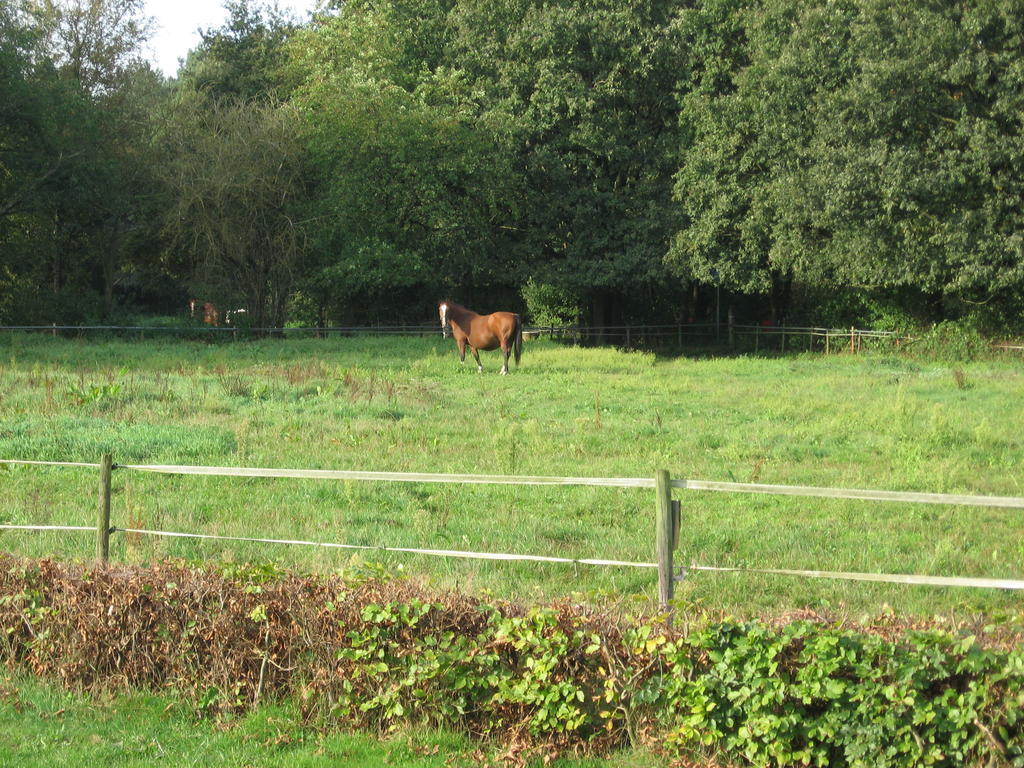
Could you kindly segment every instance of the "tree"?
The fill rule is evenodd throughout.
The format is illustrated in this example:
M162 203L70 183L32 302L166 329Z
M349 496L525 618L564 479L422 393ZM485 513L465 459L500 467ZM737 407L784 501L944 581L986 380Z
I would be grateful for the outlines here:
M823 289L893 290L908 287L938 296L972 299L1019 295L1024 277L1020 231L1021 76L1013 60L1021 40L1020 3L985 2L967 5L908 5L888 0L716 0L686 13L682 19L690 47L698 52L703 74L683 98L681 114L686 136L675 190L686 218L667 259L676 272L710 283L717 280L737 292L784 294L790 279Z
M281 92L282 68L286 58L285 45L298 28L297 21L274 6L248 0L227 0L224 5L228 13L227 22L220 28L202 30L200 46L189 53L178 75L182 89L215 101L231 98L246 100L271 95L282 98L287 95Z
M54 118L60 110L53 103L61 97L59 86L52 70L38 64L39 32L13 5L0 5L0 172L0 222L12 215L33 208L40 190L57 175L65 161L64 153L55 146Z
M73 321L112 310L114 284L127 258L129 231L135 239L144 228L138 182L151 165L144 156L148 144L146 110L139 93L157 94L161 83L139 60L137 50L121 49L120 45L137 45L140 38L124 31L139 29L117 11L130 14L138 4L95 0L89 4L29 3L24 13L5 5L0 16L4 34L0 46L2 102L0 109L0 161L4 168L0 205L8 280L25 297L11 304L22 319Z
M97 95L117 90L126 74L142 67L141 47L151 34L153 20L143 15L145 0L28 0L28 7L44 34L44 47L51 59L68 78L78 83L88 94Z
M1024 207L1022 114L1024 85L1018 59L1024 31L1021 3L982 2L964 5L908 6L889 0L862 0L849 45L856 53L856 69L827 102L814 137L815 162L808 168L806 189L818 212L809 224L828 233L821 248L824 259L844 282L881 286L912 285L934 294L980 300L1024 289Z
M315 166L325 169L318 217L335 233L324 252L345 254L345 245L365 254L367 238L386 243L391 252L416 260L450 290L477 291L495 286L518 287L530 276L592 298L601 310L607 298L664 282L662 259L678 215L670 197L676 107L673 94L682 59L671 29L676 3L590 1L570 3L392 0L383 3L358 1L338 5L338 13L295 39L293 69L303 74L298 96L313 128Z
M690 63L677 35L674 18L682 3L637 1L538 2L522 0L501 4L466 0L452 12L457 31L452 55L476 87L486 93L486 114L498 115L509 126L510 142L527 197L521 201L519 228L525 235L526 272L537 279L591 298L596 320L602 322L610 299L629 293L641 295L666 281L662 260L670 238L679 225L671 199L673 156L677 149L675 92Z
M226 307L237 302L246 308L255 327L283 326L287 303L303 250L303 232L294 215L302 200L305 173L302 149L302 124L293 108L264 99L248 101L227 100L213 105L180 104L170 141L171 160L167 164L165 180L172 199L165 218L168 235L195 260L191 264L194 283L201 281L208 296Z
M846 76L851 52L848 43L852 4L842 2L823 4L798 0L714 0L684 13L680 29L696 60L695 76L682 96L680 117L687 142L682 148L675 186L687 223L677 234L666 260L679 275L740 293L771 295L776 317L785 313L784 298L794 271L799 268L804 279L810 279L817 255L813 229L805 227L793 198L803 199L803 175L809 161L810 139L819 118L822 100Z
M316 171L309 217L315 232L310 244L316 268L303 290L319 305L318 315L358 317L357 307L387 302L395 309L420 316L437 295L468 284L480 287L509 284L513 258L506 240L517 223L510 209L520 198L508 153L500 138L505 125L482 112L471 83L445 60L445 4L412 1L377 4L355 2L294 39L290 70L302 74L293 99L309 123L311 166Z
M279 87L285 44L295 29L295 22L272 7L246 0L226 2L229 18L221 28L204 30L199 46L189 54L176 79L167 117L168 132L162 141L164 157L163 187L169 201L164 217L165 233L173 245L165 267L188 284L192 292L224 306L245 307L249 321L256 327L282 326L305 244L303 224L298 218L305 198L306 175L304 127L298 113L286 103L287 91Z

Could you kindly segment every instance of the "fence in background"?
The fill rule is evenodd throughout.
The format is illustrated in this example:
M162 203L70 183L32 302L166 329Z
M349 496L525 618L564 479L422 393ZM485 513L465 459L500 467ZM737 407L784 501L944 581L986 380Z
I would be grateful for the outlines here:
M731 320L725 323L696 323L653 325L575 326L526 326L523 334L528 338L548 337L577 344L610 345L628 348L682 348L690 346L728 347L733 350L774 351L818 351L828 354L847 352L856 353L867 347L899 350L918 339L895 332L847 328L809 327L735 323ZM110 334L142 340L177 335L186 337L238 341L265 337L288 338L331 338L365 336L390 336L429 337L441 334L437 323L396 325L269 328L195 325L181 326L126 326L96 325L0 326L0 332L29 332L80 338L90 334ZM1007 353L1024 353L1024 343L999 341L990 343L991 350Z
M731 349L741 344L756 351L774 349L781 351L820 350L826 352L859 351L868 343L886 342L897 348L909 339L893 332L866 330L811 327L749 325L731 322L652 325L572 326L526 326L523 334L529 338L546 337L578 343L610 344L630 348L682 346L689 344L729 344ZM142 339L178 335L237 340L261 336L311 338L333 338L349 336L432 336L441 334L437 323L425 324L361 326L270 328L249 328L233 326L118 326L100 325L0 326L0 331L16 331L83 336L90 333L108 333Z
M682 520L679 500L672 498L672 490L688 491L748 493L810 497L1024 509L1024 498L809 487L677 479L673 480L667 470L659 470L654 478L607 478L418 473L168 465L115 465L110 454L103 454L99 463L0 460L0 464L92 468L100 470L96 526L66 526L0 525L4 530L94 531L96 536L96 559L108 560L110 534L120 532L155 536L249 542L419 554L433 556L490 560L521 561L658 569L659 605L667 611L674 592L674 582L688 570L708 572L741 572L819 578L941 586L1024 590L1024 580L908 574L881 574L807 570L723 567L692 564L683 568L677 577L672 556L678 545ZM600 559L564 558L530 554L493 553L348 544L162 531L111 526L111 484L114 469L162 474L392 482L514 485L519 486L590 486L655 490L655 563Z
M48 334L54 336L83 336L88 333L108 333L140 338L157 338L176 334L189 336L246 339L256 336L287 336L326 338L336 336L370 335L425 336L440 335L440 326L436 323L425 324L318 327L253 327L233 325L221 325L215 326L199 324L176 326L64 325L54 324L48 325L22 325L0 326L0 332L30 332Z

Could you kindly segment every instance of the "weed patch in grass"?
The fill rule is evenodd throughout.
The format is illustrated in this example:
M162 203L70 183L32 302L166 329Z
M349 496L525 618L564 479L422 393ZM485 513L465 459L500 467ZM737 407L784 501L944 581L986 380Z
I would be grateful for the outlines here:
M235 435L225 427L167 424L143 424L111 420L95 417L54 417L22 416L7 420L0 428L0 456L31 460L54 460L55 455L63 457L61 461L95 462L102 453L112 452L121 463L161 462L172 458L181 463L201 461L213 456L226 456L236 451Z

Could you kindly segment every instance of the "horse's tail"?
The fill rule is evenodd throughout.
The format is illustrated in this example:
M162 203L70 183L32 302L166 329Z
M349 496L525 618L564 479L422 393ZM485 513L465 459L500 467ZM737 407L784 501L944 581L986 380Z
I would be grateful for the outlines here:
M515 321L514 356L516 365L519 365L521 355L523 338L522 322L520 315L516 314L515 317Z

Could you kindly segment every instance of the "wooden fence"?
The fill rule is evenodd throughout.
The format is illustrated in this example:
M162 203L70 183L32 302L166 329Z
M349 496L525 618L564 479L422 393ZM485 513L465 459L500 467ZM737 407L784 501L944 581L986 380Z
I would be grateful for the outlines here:
M826 498L1024 509L1024 498L774 485L671 478L669 471L660 469L653 478L608 478L415 473L397 472L165 465L115 465L110 454L103 454L99 463L0 460L0 464L15 465L93 468L100 470L96 526L66 526L0 525L0 529L69 531L95 531L97 559L108 560L110 534L120 532L157 536L311 546L419 554L431 556L657 569L659 604L667 612L673 596L675 583L687 570L710 572L741 572L819 578L941 586L1024 590L1024 580L911 574L885 574L757 568L738 568L690 564L677 572L673 564L682 522L680 499L673 499L673 491L746 493ZM164 474L388 482L487 484L523 486L590 486L655 490L655 562L637 562L582 558L563 558L532 554L475 552L319 542L164 531L111 526L111 481L114 470Z

